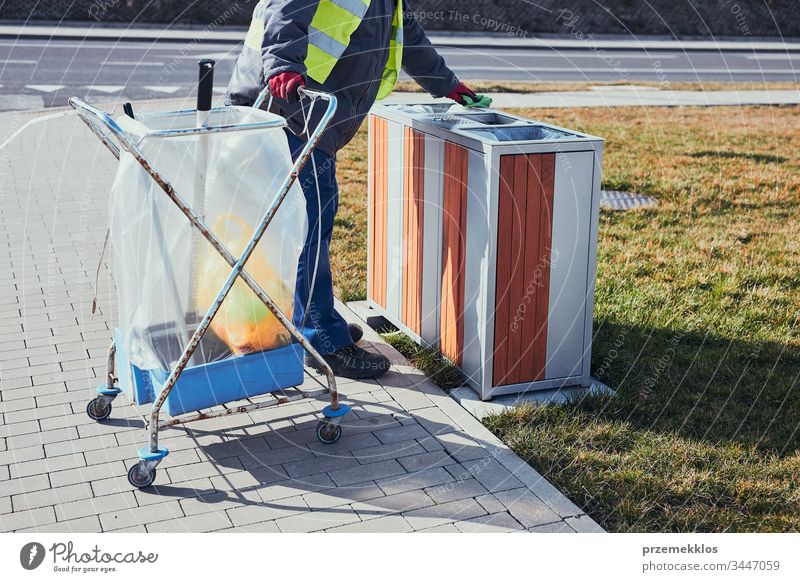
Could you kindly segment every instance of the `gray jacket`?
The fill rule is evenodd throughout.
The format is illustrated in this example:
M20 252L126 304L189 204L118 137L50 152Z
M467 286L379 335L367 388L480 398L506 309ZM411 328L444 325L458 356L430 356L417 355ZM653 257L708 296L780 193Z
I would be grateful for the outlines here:
M375 100L388 56L396 0L372 0L360 25L351 38L350 44L324 83L320 84L311 79L306 79L307 87L336 94L339 108L317 147L332 156L352 139ZM251 105L270 77L285 71L294 71L306 76L304 62L307 51L308 28L320 0L261 0L254 10L254 18L260 18L266 23L261 52L243 45L227 90L226 100L228 104ZM459 81L431 44L413 13L409 0L404 0L404 34L403 69L428 92L438 98L451 92ZM299 104L275 100L272 110L288 119L290 129L299 136L303 129L303 114ZM324 106L317 104L311 125L312 130Z

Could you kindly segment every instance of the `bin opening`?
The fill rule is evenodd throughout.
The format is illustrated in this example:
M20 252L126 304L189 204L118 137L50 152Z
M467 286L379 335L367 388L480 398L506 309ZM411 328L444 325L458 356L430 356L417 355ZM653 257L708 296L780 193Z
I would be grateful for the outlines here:
M487 141L505 142L518 141L553 141L574 138L582 138L580 135L543 126L532 125L530 126L504 127L484 128L462 128L461 131Z
M456 114L455 116L485 125L494 126L498 126L511 125L519 122L519 120L513 117L493 112L487 113L474 113Z
M458 105L451 103L433 103L429 104L388 104L383 106L407 114L430 115L430 114L439 115L446 113L452 108Z

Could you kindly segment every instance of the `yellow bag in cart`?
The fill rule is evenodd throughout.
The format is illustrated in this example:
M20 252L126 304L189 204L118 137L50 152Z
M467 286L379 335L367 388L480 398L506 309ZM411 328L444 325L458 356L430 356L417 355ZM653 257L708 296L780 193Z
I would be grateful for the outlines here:
M291 336L269 309L241 279L237 279L211 323L212 331L238 355L269 350L288 345L291 341ZM293 292L267 262L264 249L257 247L244 268L256 281L287 317L291 320L293 308ZM199 311L204 312L210 307L231 271L231 266L212 248L207 245L199 260L197 306ZM234 257L240 256L255 228L240 217L229 214L217 217L212 228L222 243Z

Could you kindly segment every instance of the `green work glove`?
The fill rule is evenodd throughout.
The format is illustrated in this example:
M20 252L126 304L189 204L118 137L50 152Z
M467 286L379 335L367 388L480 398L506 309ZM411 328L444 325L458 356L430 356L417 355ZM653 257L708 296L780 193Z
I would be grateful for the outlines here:
M468 95L463 95L462 98L463 102L463 106L469 108L487 108L491 106L492 100L488 95L480 94L476 94L474 98Z

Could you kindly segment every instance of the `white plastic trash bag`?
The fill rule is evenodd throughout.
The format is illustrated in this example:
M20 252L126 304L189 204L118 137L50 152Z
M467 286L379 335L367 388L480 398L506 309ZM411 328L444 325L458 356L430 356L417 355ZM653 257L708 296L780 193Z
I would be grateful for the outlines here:
M119 299L121 346L131 363L143 370L172 368L192 333L211 304L232 269L198 232L130 153L123 153L110 196L110 238L113 257L113 271ZM139 147L148 161L236 258L240 255L260 220L274 200L292 165L284 129L276 128L216 132L197 135L161 137L152 135L153 131L196 128L194 112L187 114L139 114L135 120L123 115L117 121ZM277 348L291 343L290 335L241 279L237 280L190 363L195 365L242 354ZM291 320L297 267L307 230L305 200L300 186L294 183L245 268ZM281 119L271 113L244 107L226 107L210 113L207 126L231 126Z

